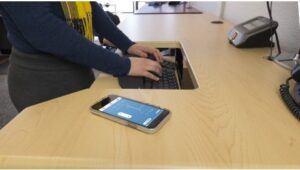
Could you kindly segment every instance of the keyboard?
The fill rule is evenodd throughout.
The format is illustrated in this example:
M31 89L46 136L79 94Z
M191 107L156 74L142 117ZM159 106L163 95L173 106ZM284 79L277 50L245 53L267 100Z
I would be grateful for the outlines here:
M137 89L137 88L144 89L179 89L179 85L178 80L176 76L177 72L176 71L176 64L171 62L165 61L161 64L162 68L162 76L161 76L159 81L154 81L144 77L139 77L129 76L119 77L118 79L119 83L122 88Z

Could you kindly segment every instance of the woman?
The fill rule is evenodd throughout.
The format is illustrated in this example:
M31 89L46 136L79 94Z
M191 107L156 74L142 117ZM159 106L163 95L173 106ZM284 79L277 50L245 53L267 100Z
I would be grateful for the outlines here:
M151 71L161 75L161 67L158 62L146 59L148 54L153 54L160 63L162 61L162 57L157 49L134 43L113 24L101 7L95 2L2 2L0 5L0 11L5 23L8 33L8 38L13 46L13 48L10 58L10 64L8 76L8 82L10 97L19 112L28 106L89 87L94 80L94 76L91 67L115 76L123 76L127 75L138 76L144 76L157 81L159 78L151 73ZM100 35L104 37L115 45L125 53L140 57L121 57L93 43L94 35Z

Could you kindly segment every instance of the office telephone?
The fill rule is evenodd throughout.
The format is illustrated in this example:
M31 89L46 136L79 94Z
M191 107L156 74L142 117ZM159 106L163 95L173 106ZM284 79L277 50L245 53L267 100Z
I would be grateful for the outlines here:
M248 48L265 47L269 47L271 43L272 45L273 47L274 45L272 41L270 41L270 37L275 33L279 23L268 18L260 16L254 18L237 25L228 33L228 38L230 43L236 47L241 48Z
M300 120L300 65L298 62L294 67L291 72L291 77L290 77L287 79L285 84L280 85L280 94L283 100L289 109L295 117L299 120ZM292 79L296 81L296 83L293 90L293 97L290 93L289 88L290 87L289 82ZM299 51L295 58L298 59L300 54L300 49Z

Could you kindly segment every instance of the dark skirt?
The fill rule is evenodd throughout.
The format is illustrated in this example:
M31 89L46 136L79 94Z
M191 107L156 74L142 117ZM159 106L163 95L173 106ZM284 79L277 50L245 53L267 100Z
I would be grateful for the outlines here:
M42 102L61 96L87 88L88 89L95 79L94 75L91 69L87 67L78 64L72 63L58 57L50 55L40 54L30 54L24 53L19 51L14 48L12 51L10 58L10 62L8 74L8 82L9 94L12 101L18 111L22 111L26 107Z

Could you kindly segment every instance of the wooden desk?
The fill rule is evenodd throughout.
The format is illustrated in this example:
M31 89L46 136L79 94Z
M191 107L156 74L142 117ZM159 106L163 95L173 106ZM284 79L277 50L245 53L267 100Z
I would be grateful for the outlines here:
M184 2L184 4L180 4L175 6L171 6L166 3L161 6L156 7L147 5L145 5L138 10L133 13L138 14L202 14L202 12L192 7L190 7L188 8Z
M121 29L134 40L141 41L153 41L153 46L164 45L176 46L180 42L190 62L200 87L195 90L128 90L120 89L115 78L105 77L97 79L91 88L34 106L25 110L10 123L0 131L0 166L7 168L13 167L48 168L80 168L85 167L112 168L157 168L192 168L199 167L220 168L234 168L300 167L300 124L290 113L281 100L278 90L279 86L289 76L290 72L261 57L268 54L268 49L238 49L231 46L227 41L226 34L232 25L226 22L222 25L214 25L209 22L216 19L205 14L202 15L134 15L120 25ZM89 108L96 100L108 94L117 94L168 108L173 112L172 116L168 123L156 134L149 135L91 114Z

